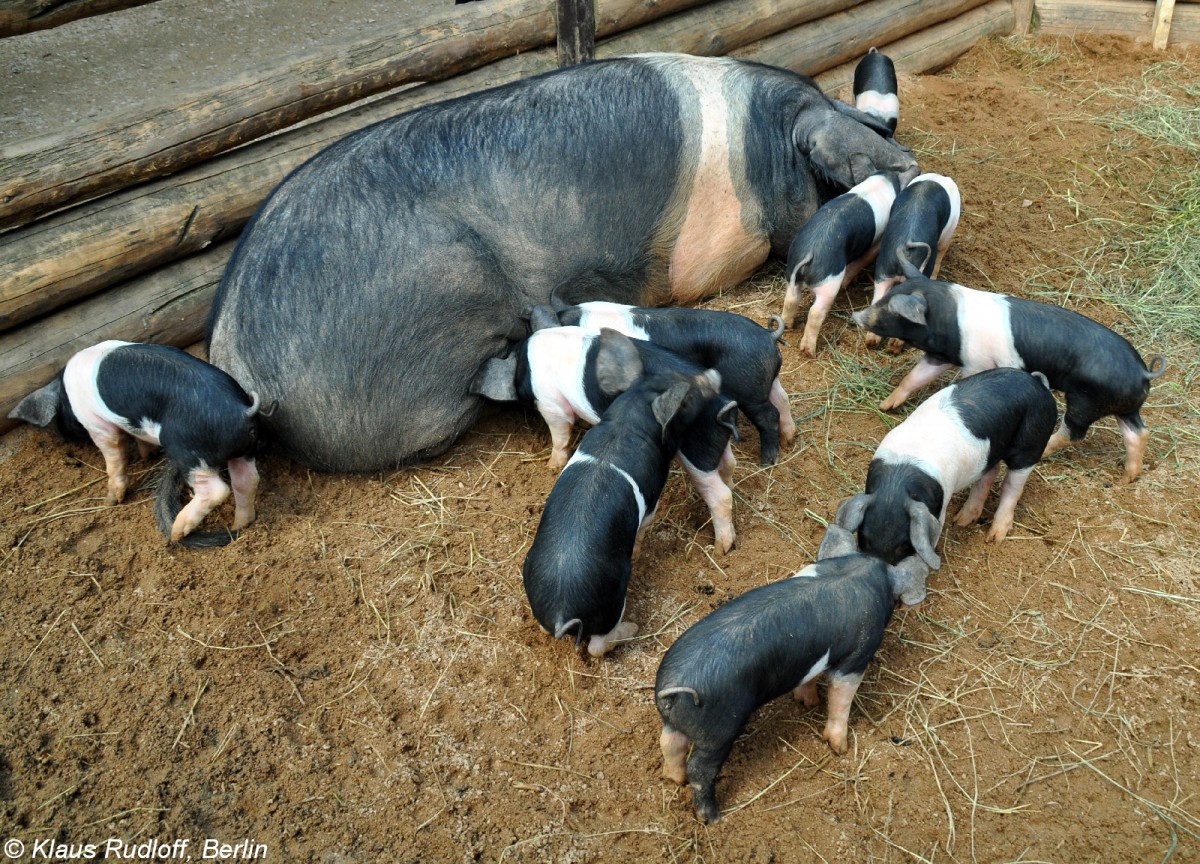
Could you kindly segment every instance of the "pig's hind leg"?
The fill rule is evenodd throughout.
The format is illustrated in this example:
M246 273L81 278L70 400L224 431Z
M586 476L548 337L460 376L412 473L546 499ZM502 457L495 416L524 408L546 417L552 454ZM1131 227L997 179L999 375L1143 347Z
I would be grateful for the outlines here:
M815 286L813 290L815 299L809 310L800 346L801 352L809 357L815 357L819 332L845 280L847 274L843 272L829 278Z
M1117 421L1122 433L1126 447L1126 455L1124 481L1128 483L1137 479L1143 468L1144 452L1150 433L1149 429L1145 427L1138 411L1118 416Z
M789 397L777 375L772 384L769 400L779 413L779 429L781 445L785 447L790 446L794 438L796 428L794 419L791 412Z
M1004 540L1013 525L1015 509L1028 479L1033 470L1033 466L1016 470L1009 466L1002 486L996 511L989 531L986 538L986 542L996 542Z
M228 468L236 507L235 514L234 529L239 530L251 524L255 518L255 500L259 481L259 477L254 458L235 458L228 461Z
M780 434L783 423L780 412L773 403L774 399L762 402L738 404L757 430L760 441L760 464L764 466L774 465L778 460L780 453Z
M848 749L848 724L850 710L855 696L862 679L862 674L850 674L830 673L828 677L827 694L827 720L822 736L828 742L835 753L842 756Z
M687 735L664 723L660 737L660 747L663 757L663 777L681 786L687 784L687 757L691 742Z
M694 808L706 823L716 823L721 818L715 792L716 779L732 748L737 736L736 732L715 747L709 748L697 743L687 763L687 778L692 791L692 800ZM737 727L739 731L745 720Z

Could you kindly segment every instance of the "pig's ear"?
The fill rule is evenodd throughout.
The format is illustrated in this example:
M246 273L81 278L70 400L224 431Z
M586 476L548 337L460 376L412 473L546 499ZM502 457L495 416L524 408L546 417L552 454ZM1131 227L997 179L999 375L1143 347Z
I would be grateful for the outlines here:
M653 414L663 431L664 437L668 425L679 410L692 387L688 382L684 381L673 385L653 400L652 407Z
M18 419L40 427L45 427L53 421L57 413L60 399L63 389L62 377L56 377L50 383L28 395L18 403L12 411L7 415L9 419Z
M941 561L934 549L940 535L941 525L925 504L910 498L904 506L910 518L910 542L918 555L932 570L939 569Z
M728 428L734 441L740 442L740 435L738 427L738 418L737 403L731 399L719 410L716 416L717 425Z
M817 554L817 561L827 558L852 554L858 551L858 546L853 533L835 522L828 525Z
M628 337L618 331L604 327L600 332L598 350L596 356L596 378L602 392L609 396L614 396L626 390L634 384L643 373L643 365L636 347Z
M553 309L539 303L531 308L528 316L530 329L533 332L544 329L559 327L560 323L557 315Z
M518 400L515 386L516 364L516 353L504 358L489 358L479 369L470 387L470 392L494 401L509 402Z
M835 523L850 532L855 532L861 526L866 508L873 499L873 495L862 493L845 500L840 504L835 517Z
M926 582L930 571L928 565L919 557L915 555L904 559L894 566L889 566L889 579L894 595L898 596L903 604L910 607L921 603L926 597Z
M915 324L926 325L926 313L928 306L926 298L918 294L892 294L888 300L887 307L898 316Z

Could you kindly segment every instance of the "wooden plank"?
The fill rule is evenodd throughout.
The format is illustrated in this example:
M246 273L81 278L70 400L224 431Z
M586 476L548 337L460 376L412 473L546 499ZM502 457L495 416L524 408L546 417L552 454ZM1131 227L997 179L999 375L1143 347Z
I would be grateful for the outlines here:
M105 197L0 236L0 332L228 237L238 231L268 193L288 172L323 147L354 130L430 101L449 98L553 68L545 52L530 52L436 84L414 88L367 106L258 142L186 170L168 178ZM597 53L605 57L651 50L670 50L698 54L722 53L845 7L847 0L814 0L800 5L791 0L723 0L665 18L601 42Z
M0 149L0 175L6 179L0 199L0 229L18 226L50 211L135 183L162 176L334 107L404 83L441 80L496 60L552 42L555 33L554 8L547 0L489 0L485 3L436 8L413 32L400 35L388 32L344 47L334 53L303 58L281 68L250 73L150 112L140 111L71 133L26 141ZM702 0L612 0L612 11L599 16L601 33L607 23L646 21L695 5Z
M1154 5L1152 1L1128 0L1035 0L1039 19L1039 33L1070 35L1081 33L1091 33L1105 35L1116 35L1145 39L1149 37Z
M1013 0L1014 25L1013 30L1011 35L1018 36L1023 36L1028 35L1031 29L1034 10L1034 0Z
M1038 33L1050 35L1070 35L1083 34L1116 35L1144 41L1151 39L1155 6L1154 0L1035 0L1039 21ZM1200 44L1200 5L1189 3L1175 4L1167 45L1185 45Z
M22 329L0 336L0 434L18 425L6 418L10 410L24 395L49 381L75 352L106 339L157 342L180 346L190 345L203 336L208 311L218 283L235 244L230 242L210 251L128 283L121 290L103 294Z
M152 0L0 0L0 37L7 37L59 26L71 21L145 4Z
M1175 0L1157 0L1152 21L1151 39L1154 50L1164 50L1168 43L1175 3Z
M993 0L987 4L943 23L877 48L892 59L898 73L913 75L936 71L948 65L968 50L980 39L990 35L1005 35L1011 31L1014 21L1013 5L1007 0ZM857 59L816 75L815 81L829 94L853 83ZM903 94L901 94L901 122L903 125Z
M596 30L594 7L593 0L557 0L557 52L558 66L563 67L589 61L595 58Z
M755 46L730 53L735 56L784 67L809 75L816 74L863 55L872 46L885 44L942 22L982 5L988 0L872 0L844 12L826 17L761 41Z

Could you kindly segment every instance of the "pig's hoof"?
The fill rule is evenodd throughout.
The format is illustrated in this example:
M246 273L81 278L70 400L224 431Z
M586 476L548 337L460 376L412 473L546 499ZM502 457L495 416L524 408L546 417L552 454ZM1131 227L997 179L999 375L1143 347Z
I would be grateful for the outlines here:
M892 394L880 404L879 408L884 411L892 411L898 408L904 401L904 397L899 397L895 394Z
M985 542L990 543L998 543L1003 541L1007 536L1011 528L1011 524L1003 525L998 525L994 523L985 538Z
M801 353L810 358L815 358L817 351L816 340L802 340L800 347Z
M731 529L726 536L719 535L716 539L716 547L719 553L723 555L729 554L735 544L735 534Z
M981 513L977 512L970 512L965 508L958 512L954 520L956 525L960 527L967 527L979 519Z
M847 730L832 730L826 729L822 736L829 744L834 753L840 756L845 754L848 750Z

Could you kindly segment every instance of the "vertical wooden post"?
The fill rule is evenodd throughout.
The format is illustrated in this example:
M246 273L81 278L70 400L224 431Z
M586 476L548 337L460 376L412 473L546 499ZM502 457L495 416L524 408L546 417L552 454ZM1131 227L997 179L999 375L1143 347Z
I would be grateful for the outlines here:
M594 0L557 0L557 49L558 65L562 67L595 59L595 23Z
M1172 20L1175 0L1157 0L1153 17L1152 34L1152 40L1153 48L1159 50L1165 49L1168 42Z
M1029 34L1031 27L1034 8L1034 0L1013 0L1012 4L1014 15L1014 27L1012 35L1017 36L1025 36Z

